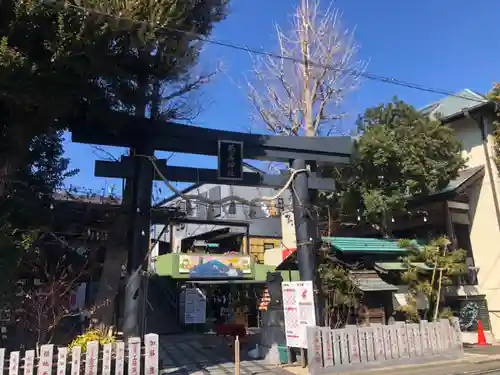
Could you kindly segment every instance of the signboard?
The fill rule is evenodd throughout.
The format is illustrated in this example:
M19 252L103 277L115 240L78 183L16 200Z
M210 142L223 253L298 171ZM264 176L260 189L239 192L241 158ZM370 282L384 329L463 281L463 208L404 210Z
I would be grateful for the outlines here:
M49 344L50 345L45 345L41 346L40 353L39 361L38 365L37 374L38 375L50 374L52 372L53 356L53 350L54 346Z
M179 255L179 273L184 274L188 274L193 278L240 278L252 273L250 256L229 255L225 256L209 255L183 255Z
M184 296L185 300L184 305L184 324L202 324L206 323L206 297L203 293L199 288L186 288Z
M316 326L315 313L314 294L312 281L300 281L298 282L283 282L282 285L284 313L286 341L288 347L307 348L306 326Z
M80 283L75 289L70 292L69 297L69 310L72 311L77 311L83 309L85 304L85 299L87 283Z
M218 178L221 180L243 180L243 142L222 140L218 140Z

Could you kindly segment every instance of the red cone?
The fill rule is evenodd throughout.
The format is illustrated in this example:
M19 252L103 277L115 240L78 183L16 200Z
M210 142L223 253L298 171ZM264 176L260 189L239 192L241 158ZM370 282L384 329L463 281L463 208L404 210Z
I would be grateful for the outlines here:
M488 345L485 335L483 327L481 320L478 320L477 324L478 330L478 334L477 345L481 346Z

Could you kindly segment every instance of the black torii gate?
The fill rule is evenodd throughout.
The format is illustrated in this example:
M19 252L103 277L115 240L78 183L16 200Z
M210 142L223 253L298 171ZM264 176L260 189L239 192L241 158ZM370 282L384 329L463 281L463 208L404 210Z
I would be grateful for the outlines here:
M282 188L288 180L289 176L261 175L243 172L243 159L277 161L291 163L293 169L300 170L316 163L348 164L352 149L352 139L348 137L289 137L270 135L262 135L210 129L145 118L141 119L121 112L111 112L103 117L86 119L85 126L76 126L72 132L72 141L80 143L127 147L133 149L133 156L122 157L119 162L95 161L95 175L99 177L125 178L132 194L124 196L123 205L131 208L131 218L129 230L127 273L127 289L125 295L124 323L123 331L126 336L139 336L141 328L141 305L144 301L140 271L149 247L149 234L151 222L151 200L153 179L158 177L153 172L153 166L148 157L154 156L154 150L218 156L218 169L167 166L165 160L157 160L155 164L166 178L173 181L207 183ZM318 178L313 168L311 172L297 174L294 180L293 204L296 229L297 256L301 280L315 280L314 250L318 240L316 233L312 231L308 210L310 190L335 191L335 180Z

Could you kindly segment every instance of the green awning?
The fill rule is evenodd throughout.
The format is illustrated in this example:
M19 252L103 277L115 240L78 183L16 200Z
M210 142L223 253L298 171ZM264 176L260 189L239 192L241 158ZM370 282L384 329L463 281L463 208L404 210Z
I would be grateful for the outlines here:
M398 262L378 262L374 264L374 267L377 271L386 273L392 271L405 271L406 267L404 263ZM422 270L429 271L433 269L424 263L419 262L415 262L410 264Z
M376 272L372 271L352 271L349 275L356 285L358 289L364 292L389 291L396 291L399 289L397 287L386 282L379 277Z
M341 252L360 253L382 253L403 254L408 250L400 247L397 240L385 240L374 238L350 237L322 237L323 241L330 244L334 249Z

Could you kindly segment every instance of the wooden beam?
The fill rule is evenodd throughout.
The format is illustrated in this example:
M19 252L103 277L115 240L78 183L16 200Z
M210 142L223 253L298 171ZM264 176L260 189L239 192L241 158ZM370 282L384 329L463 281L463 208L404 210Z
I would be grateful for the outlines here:
M216 156L218 151L218 140L224 140L244 142L244 159L283 161L287 162L292 159L301 159L332 163L348 163L352 152L353 142L351 137L288 137L272 135L255 134L218 130L149 119L138 119L127 114L116 112L111 112L104 116L87 119L72 130L72 142L127 147L132 147L148 140L153 140L153 148L157 150ZM108 124L118 124L114 129Z
M447 201L447 205L449 209L453 209L465 211L469 211L470 208L468 203L465 203L453 201Z
M174 166L167 166L164 160L157 160L156 164L158 168L169 181L220 184L225 185L282 188L287 182L290 176L284 175L273 175L261 174L253 172L244 172L243 180L219 180L217 170L211 169ZM95 177L120 178L131 178L133 173L132 162L130 158L126 157L121 162L103 161L95 161ZM317 178L315 173L310 173L309 184L310 189L322 191L335 191L335 179ZM161 181L162 179L157 173L154 178Z

